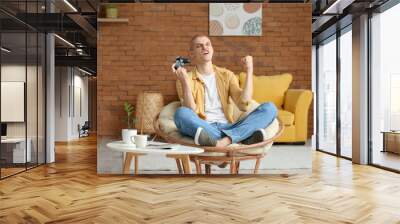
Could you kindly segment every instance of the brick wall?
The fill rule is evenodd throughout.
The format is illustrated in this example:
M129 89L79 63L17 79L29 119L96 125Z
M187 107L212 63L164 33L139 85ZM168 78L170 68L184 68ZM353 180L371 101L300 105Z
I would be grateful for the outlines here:
M138 93L145 90L157 90L163 93L166 103L177 99L175 87L175 78L169 69L177 55L188 56L188 48L191 37L196 34L208 34L208 4L199 3L185 4L155 4L151 3L137 4L119 4L119 17L129 18L129 23L99 23L98 50L98 136L110 136L119 135L121 129L124 125L121 120L123 115L122 106L124 101L135 103ZM256 75L272 75L287 72L292 73L294 78L290 88L298 88L311 89L311 4L270 4L266 3L263 7L263 37L210 37L215 51L213 62L219 66L226 67L236 73L242 70L238 62L240 58L247 54L254 56L254 71ZM309 121L309 133L312 134L312 112Z

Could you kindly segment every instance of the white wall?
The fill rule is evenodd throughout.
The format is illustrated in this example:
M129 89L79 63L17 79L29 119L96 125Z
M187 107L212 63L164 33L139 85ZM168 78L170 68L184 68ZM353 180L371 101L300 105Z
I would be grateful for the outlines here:
M28 80L29 86L36 86L36 80L31 76L36 76L36 66L29 66L14 64L1 65L1 81L18 82L25 82L26 75L28 76ZM28 137L32 137L29 135L35 131L35 137L36 135L36 123L37 117L36 113L32 113L32 111L36 111L36 106L37 108L36 101L37 101L36 96L36 88L27 88L27 106L30 106L32 108L27 108ZM8 137L25 137L25 130L26 122L7 122L7 133ZM1 110L6 110L9 108L1 108Z
M1 75L2 81L20 81L25 82L25 77L26 73L25 69L26 69L25 65L26 64L22 65L13 64L15 65L8 64L10 65L2 65L1 68ZM32 67L30 66L28 66L28 70L32 69ZM30 72L27 73L30 74Z
M55 141L67 141L69 138L68 134L69 130L69 126L68 122L69 118L69 98L68 94L69 90L68 90L70 76L69 78L69 69L66 67L56 67L55 70Z
M69 67L56 67L55 100L55 122L56 124L55 141L68 141L79 138L78 128L78 124L83 125L88 119L88 78L84 76L79 70Z
M1 68L1 81L12 81L25 82L26 69L25 65L11 64L7 65L2 65ZM10 137L25 137L25 122L9 122L11 123L7 123L7 136ZM31 70L31 67L28 66L27 70ZM1 110L7 110L7 108L1 108ZM28 74L32 74L29 71Z
M76 75L76 69L75 71L73 87L74 85L74 93L73 91L74 96L72 96L75 102L71 102L71 105L75 105L74 106L71 111L72 111L71 128L72 126L71 134L73 138L77 138L79 137L78 128L77 130L78 124L83 125L85 121L88 121L88 80L87 76L84 77L79 74L79 75Z
M1 81L1 108L6 108L3 110L1 110L1 122L25 122L24 114L25 90L25 82L9 82ZM34 108L36 108L36 104L35 106Z
M37 157L40 163L44 163L45 155L44 157L45 143L45 126L44 103L45 97L44 80L44 74L41 66L34 66L22 64L3 64L1 67L2 82L24 82L26 85L26 101L22 103L25 104L19 109L21 114L26 112L26 119L21 122L7 122L7 137L12 138L24 138L26 135L29 140L28 148L30 148L32 153L32 161L35 162ZM11 113L17 113L10 107L1 107L2 112ZM24 94L24 90L20 90L20 94ZM8 96L3 94L2 98Z

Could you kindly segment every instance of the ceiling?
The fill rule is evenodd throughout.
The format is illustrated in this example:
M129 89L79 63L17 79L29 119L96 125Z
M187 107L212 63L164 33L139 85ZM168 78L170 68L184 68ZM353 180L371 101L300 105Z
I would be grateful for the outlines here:
M1 8L7 8L15 12L41 13L46 12L46 0L2 0L0 3ZM71 5L79 11L84 12L95 12L98 4L98 0L67 0ZM52 11L57 13L61 12L74 12L74 10L70 7L68 5L64 0L47 0L47 1L54 11Z
M0 27L2 31L2 45L12 51L8 53L2 52L2 61L7 60L15 63L18 61L25 62L25 56L29 60L37 56L37 35L46 32L58 34L55 40L56 65L69 66L79 66L85 69L96 72L96 49L97 10L98 0L47 0L47 5L45 0L0 0ZM43 47L40 44L39 50Z
M369 11L373 11L377 8L389 1L390 0L312 0L313 10L312 30L313 36L313 43L315 44L328 37L335 33L339 28L339 30L347 26L352 23L352 19L360 15Z
M1 40L2 46L11 51L6 53L7 52L2 51L2 62L12 64L25 64L26 61L29 64L36 64L40 58L37 57L41 57L45 54L41 54L38 52L44 52L45 45L44 40L44 34L31 33L27 33L27 35L24 33L2 33ZM41 39L43 41L37 41Z
M56 65L84 66L94 71L96 70L97 14L97 10L99 3L110 2L180 2L209 2L202 0L195 1L183 0L47 0L47 5L45 0L0 0L0 27L2 31L2 45L14 50L11 53L7 54L9 58L27 55L29 59L31 54L35 53L37 49L31 34L25 41L25 32L54 32L62 38L55 38L56 51ZM313 18L312 22L313 38L330 35L330 32L335 32L334 26L340 21L347 21L342 18L350 16L349 20L351 24L351 17L372 8L376 7L386 2L388 0L269 0L265 1L261 0L249 0L249 2L284 2L288 3L307 2L312 3L313 9ZM243 0L216 0L212 2L243 2ZM26 40L28 44L27 50L25 50ZM70 44L67 43L61 39L67 40ZM344 26L346 22L339 23Z

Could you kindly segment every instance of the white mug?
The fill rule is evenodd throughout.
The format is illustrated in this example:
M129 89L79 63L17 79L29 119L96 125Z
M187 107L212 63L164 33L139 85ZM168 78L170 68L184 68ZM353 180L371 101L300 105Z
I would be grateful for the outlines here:
M122 132L122 139L125 144L135 144L134 137L136 134L137 136L137 130L135 129L123 129Z
M146 135L135 135L134 138L136 145L139 148L145 148L147 145L147 140L148 136Z

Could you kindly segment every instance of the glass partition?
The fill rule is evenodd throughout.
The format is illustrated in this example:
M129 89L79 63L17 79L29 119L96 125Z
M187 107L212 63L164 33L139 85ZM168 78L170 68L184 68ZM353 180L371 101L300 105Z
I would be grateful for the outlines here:
M327 152L336 154L336 94L336 56L336 36L333 36L319 45L317 55L318 53L318 91L317 95L318 99L317 107L318 113L318 120L317 124L318 132L318 149Z
M27 126L27 150L30 151L30 159L27 164L28 168L32 167L37 165L37 161L38 153L37 154L38 144L37 138L38 130L38 112L38 103L37 99L38 97L38 90L37 86L38 82L38 65L37 67L38 59L38 50L37 46L38 38L38 33L29 31L27 34L27 50L28 54L27 61L27 96L26 100Z
M1 122L3 126L1 144L1 162L2 160L1 172L2 178L26 170L26 161L30 162L31 154L30 150L27 151L27 145L26 136L27 132L25 107L26 109L26 81L27 69L26 62L27 58L26 45L26 32L16 32L14 33L2 33L1 38L2 53L1 60Z
M46 43L45 34L14 18L11 14L6 14L0 11L0 42L1 50L0 65L1 97L0 101L1 121L1 129L2 137L0 147L0 178L4 178L37 166L37 165L45 163L45 62L46 58L45 45ZM18 13L28 12L29 13L36 13L43 8L38 6L40 1L30 1L27 7L27 1L18 1ZM14 7L16 4L1 2L0 6Z
M372 54L371 93L371 120L372 154L371 156L372 164L400 171L400 101L398 96L400 95L400 65L399 61L400 43L400 31L397 24L400 20L400 4L399 4L379 14L374 15L371 20L372 47L371 50Z
M344 30L340 37L340 145L341 143L340 152L341 156L352 158L352 33L351 26L350 26Z
M46 112L45 106L46 106L45 102L46 96L45 97L46 91L46 86L45 82L46 80L45 76L46 54L46 49L45 47L46 43L45 34L39 32L38 37L38 63L37 68L38 72L37 81L37 99L38 103L37 108L37 126L38 130L37 141L37 161L39 165L45 163L46 155L45 147L46 149L45 140L45 110Z

